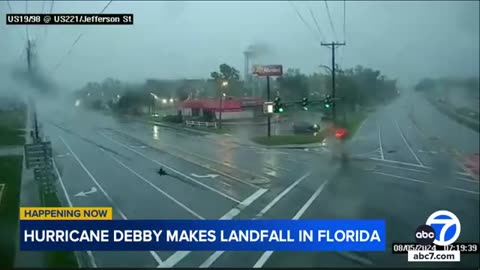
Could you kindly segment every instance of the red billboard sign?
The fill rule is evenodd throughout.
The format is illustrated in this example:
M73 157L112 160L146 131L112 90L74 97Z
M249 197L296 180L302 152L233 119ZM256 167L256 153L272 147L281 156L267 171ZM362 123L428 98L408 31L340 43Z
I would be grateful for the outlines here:
M258 76L282 76L283 72L283 66L281 65L255 65L253 68L253 74L257 75Z

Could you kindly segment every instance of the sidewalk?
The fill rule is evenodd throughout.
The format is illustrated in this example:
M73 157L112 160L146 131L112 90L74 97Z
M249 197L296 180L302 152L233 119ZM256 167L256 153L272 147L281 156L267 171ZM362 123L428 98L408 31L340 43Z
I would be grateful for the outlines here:
M34 180L33 174L33 170L28 170L26 167L25 158L24 158L22 174L19 205L22 207L37 207L42 205L40 199L38 187ZM18 246L15 261L15 268L48 268L44 252L36 252L20 251ZM25 143L28 144L32 143L32 139L30 135L30 129L31 131L33 126L32 119L32 108L28 107L27 112L25 134ZM23 146L18 146L21 150L21 154L23 157ZM20 235L18 231L16 235Z

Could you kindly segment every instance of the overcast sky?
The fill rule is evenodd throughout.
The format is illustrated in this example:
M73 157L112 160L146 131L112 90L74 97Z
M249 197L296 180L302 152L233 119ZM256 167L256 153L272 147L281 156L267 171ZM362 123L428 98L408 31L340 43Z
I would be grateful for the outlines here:
M150 1L113 1L104 13L134 13L134 26L28 26L29 36L36 41L39 60L48 72L63 58L60 67L52 73L55 79L69 88L78 87L89 81L100 81L107 77L131 81L139 81L148 78L205 78L222 63L231 64L243 73L244 67L243 51L251 44L260 44L269 50L257 62L268 64L283 64L285 68L298 68L305 72L319 71L318 65L331 65L331 50L321 46L320 41L346 41L347 45L337 51L337 59L340 66L349 67L359 64L381 70L390 77L411 81L426 76L479 76L479 1L397 1L346 1L346 36L343 32L343 1L329 1L328 5L335 31L332 30L324 1L309 2L215 1L170 2ZM0 29L0 73L13 63L26 60L21 50L25 47L26 26L7 26L2 18ZM99 13L108 1L55 1L52 13ZM48 12L52 1L35 1L28 3L28 12L35 13ZM26 1L9 1L13 13L25 13ZM4 19L9 10L8 3L0 0L0 13ZM77 36L82 33L82 37L69 55L65 56ZM310 10L316 15L323 37L316 29ZM296 14L295 7L311 28L307 27Z

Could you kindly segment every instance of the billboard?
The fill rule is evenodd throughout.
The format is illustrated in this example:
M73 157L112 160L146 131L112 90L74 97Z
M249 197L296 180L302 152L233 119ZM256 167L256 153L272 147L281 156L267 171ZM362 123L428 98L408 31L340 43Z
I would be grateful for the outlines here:
M283 69L282 65L254 65L253 68L253 74L257 75L258 76L281 76L283 73Z

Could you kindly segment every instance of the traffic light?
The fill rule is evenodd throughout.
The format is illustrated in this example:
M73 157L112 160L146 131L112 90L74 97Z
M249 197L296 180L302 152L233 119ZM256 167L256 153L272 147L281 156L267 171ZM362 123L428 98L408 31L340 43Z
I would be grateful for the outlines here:
M308 110L308 102L309 104L308 98L303 98L302 101L302 106L304 110Z
M332 104L333 102L330 96L331 95L327 95L324 101L324 106L326 109L330 109L331 108L333 104Z
M273 109L274 113L280 113L284 112L283 103L282 105L280 97L276 97L274 100L274 102Z

